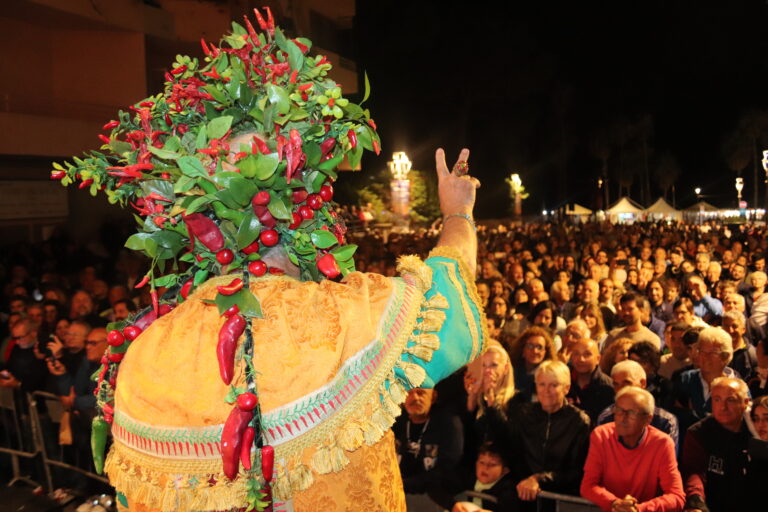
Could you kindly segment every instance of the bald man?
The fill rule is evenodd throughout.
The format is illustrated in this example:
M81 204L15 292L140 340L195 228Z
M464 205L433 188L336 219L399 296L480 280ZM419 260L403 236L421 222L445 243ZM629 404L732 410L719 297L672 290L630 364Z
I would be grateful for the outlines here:
M583 338L574 344L571 353L572 380L570 390L567 396L570 402L586 412L589 416L593 426L595 426L598 415L614 401L613 380L599 369L600 353L597 342L588 338Z

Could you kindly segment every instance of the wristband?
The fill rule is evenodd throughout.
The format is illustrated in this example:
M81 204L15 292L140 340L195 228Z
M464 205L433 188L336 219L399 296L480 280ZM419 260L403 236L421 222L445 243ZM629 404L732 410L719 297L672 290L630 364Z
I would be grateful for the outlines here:
M476 233L477 229L475 222L469 214L461 213L454 213L448 215L443 218L443 223L450 218L455 217L462 218L466 220L470 225Z

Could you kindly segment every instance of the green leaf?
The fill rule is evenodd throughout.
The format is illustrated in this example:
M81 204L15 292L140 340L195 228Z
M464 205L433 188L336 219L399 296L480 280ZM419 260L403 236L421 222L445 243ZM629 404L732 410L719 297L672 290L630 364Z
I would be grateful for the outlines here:
M347 153L347 157L351 168L354 169L358 167L361 161L364 151L361 145L357 145L357 146L348 152Z
M231 182L236 179L244 179L239 174L235 172L223 172L217 173L211 176L211 180L217 185L221 188L231 188Z
M312 169L316 167L319 163L322 156L321 151L320 145L316 143L312 142L305 142L302 147L304 153L305 153L307 161L306 162L306 167Z
M159 158L167 160L174 160L180 157L181 155L175 152L164 149L157 148L153 146L148 146L148 150L152 153Z
M192 156L185 156L178 159L177 162L182 173L187 176L194 178L208 178L208 173L198 159Z
M343 152L339 151L334 157L330 159L320 163L317 168L322 171L331 171L337 167L341 162L343 160L344 156Z
M271 177L274 173L278 166L279 162L277 153L271 153L266 155L251 155L241 160L237 163L242 175L248 178L255 178L262 181Z
M183 245L184 236L174 231L164 229L157 232L153 233L152 238L160 248L168 249L174 252L178 251Z
M207 279L208 275L208 271L203 269L202 269L195 272L193 280L193 286L197 286L203 283Z
M202 88L206 91L219 103L224 104L228 104L229 100L223 91L219 90L215 85L207 85Z
M369 98L370 94L370 83L367 74L367 72L364 72L364 95L362 101L359 103L362 104Z
M213 200L208 194L204 196L200 196L192 200L189 205L186 206L186 213L189 214L193 213L199 210L208 204Z
M256 185L251 181L241 176L237 176L237 178L230 181L230 189L236 201L243 206L248 205L255 194L257 190Z
M173 200L174 198L173 184L166 180L149 180L141 182L141 190L147 195L154 193L166 198Z
M160 287L169 287L174 285L178 282L179 276L176 274L168 274L154 280L154 285Z
M205 130L201 128L198 133L195 144L197 149L201 149L206 148L208 144L208 140L207 135Z
M286 198L278 197L273 197L268 205L268 209L271 214L277 219L282 219L291 220L292 218L291 210Z
M301 71L303 67L304 63L304 55L296 44L292 40L287 40L285 45L288 55L288 61L292 69L295 70Z
M111 140L109 145L114 153L122 155L124 153L132 151L132 147L130 143L122 141L116 140Z
M312 232L311 237L312 243L317 247L321 249L326 249L336 244L338 241L335 235L328 231L319 229Z
M210 121L207 125L207 135L209 139L219 139L223 137L227 132L230 128L233 120L233 116L221 116Z
M181 176L176 182L173 187L173 193L183 193L188 191L195 186L195 179L188 176Z
M237 248L240 250L249 245L258 237L261 225L258 219L253 212L253 210L249 208L245 213L242 221L237 231L236 237Z
M162 149L168 151L175 152L181 148L181 143L180 139L176 136L172 136L167 138Z
M334 255L334 258L338 261L346 261L351 259L358 246L353 244L348 244L350 245L346 245L332 249L330 253Z
M157 257L158 247L157 242L152 238L150 237L145 240L144 245L144 250L147 255L152 258Z
M242 207L235 197L232 191L227 189L223 189L215 192L215 197L221 201L228 209L236 210Z
M360 125L355 131L356 131L358 142L361 145L367 150L371 151L373 150L371 134L368 127L364 125Z
M215 300L219 313L222 314L233 305L237 304L241 314L247 317L255 317L260 318L262 315L260 305L258 299L248 290L244 288L239 291L231 295L227 295L217 294Z
M279 114L286 114L290 109L291 102L285 90L278 86L271 84L267 84L267 92L270 103L274 105Z
M137 233L132 235L126 240L125 245L126 248L139 251L144 250L146 240L151 236L149 233L145 233Z

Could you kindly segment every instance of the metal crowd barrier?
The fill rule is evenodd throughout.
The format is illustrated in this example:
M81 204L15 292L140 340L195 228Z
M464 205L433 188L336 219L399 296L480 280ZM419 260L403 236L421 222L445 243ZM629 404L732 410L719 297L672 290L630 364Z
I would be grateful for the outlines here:
M600 508L590 501L578 496L574 496L543 491L538 495L537 506L537 510L541 511L546 500L551 500L555 502L555 512L595 512L600 511Z
M7 485L11 486L18 482L24 482L34 487L42 485L29 474L22 474L20 459L30 460L29 469L37 469L40 474L35 476L39 479L44 479L44 486L51 492L54 488L55 473L59 476L66 476L67 471L71 474L79 474L89 479L108 484L108 480L103 476L64 461L64 451L58 441L59 428L64 411L59 396L49 393L39 391L29 394L6 388L0 388L0 453L7 453L11 458L13 477ZM56 472L51 468L61 468Z

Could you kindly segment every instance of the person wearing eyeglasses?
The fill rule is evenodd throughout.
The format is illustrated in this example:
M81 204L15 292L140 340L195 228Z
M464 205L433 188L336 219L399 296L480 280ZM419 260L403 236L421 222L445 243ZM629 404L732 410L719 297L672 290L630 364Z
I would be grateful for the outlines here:
M681 463L686 495L686 511L719 512L745 510L756 510L747 498L749 490L747 473L749 465L748 447L752 435L745 420L750 401L747 385L738 378L720 377L711 382L712 414L690 427L685 438Z
M27 318L23 318L15 323L11 328L9 344L13 344L7 363L7 367L0 372L0 387L13 388L19 388L26 392L40 390L44 388L46 376L45 365L35 348L37 343L37 326Z
M655 405L653 395L638 386L626 386L617 393L615 407L615 421L599 426L592 432L580 490L582 496L596 504L602 510L608 512L678 511L683 509L685 498L682 480L676 460L674 443L670 436L650 425Z

